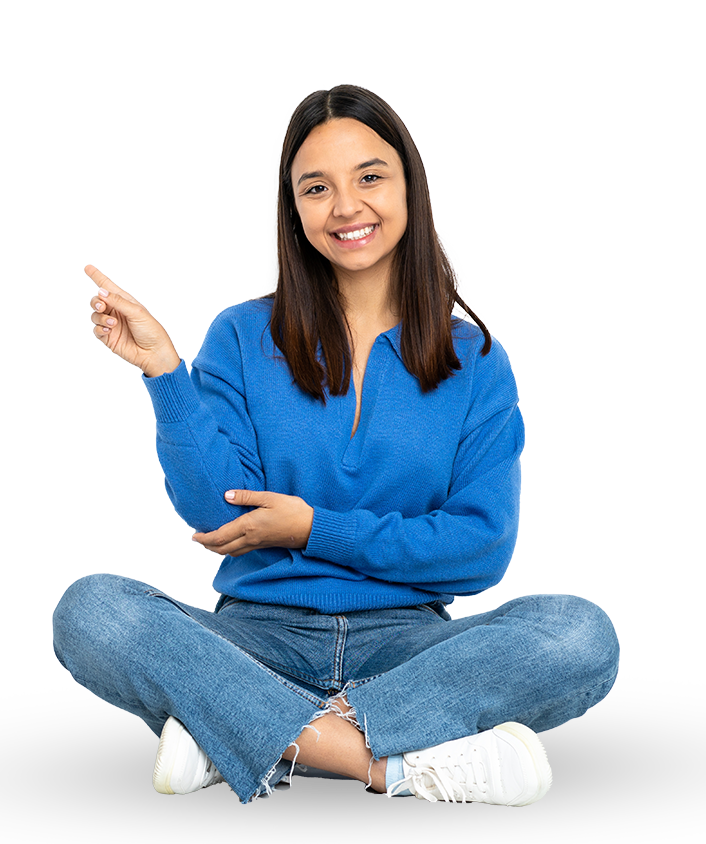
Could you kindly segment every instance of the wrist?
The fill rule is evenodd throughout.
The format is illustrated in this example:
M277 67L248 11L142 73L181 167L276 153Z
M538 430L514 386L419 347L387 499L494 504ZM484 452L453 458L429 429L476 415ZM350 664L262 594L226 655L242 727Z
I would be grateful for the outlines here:
M181 362L179 355L174 350L173 353L146 361L142 368L144 375L149 378L159 377L161 375L170 373L177 369Z
M313 524L314 512L314 508L307 504L303 520L304 531L301 538L302 540L300 547L305 548L308 543Z

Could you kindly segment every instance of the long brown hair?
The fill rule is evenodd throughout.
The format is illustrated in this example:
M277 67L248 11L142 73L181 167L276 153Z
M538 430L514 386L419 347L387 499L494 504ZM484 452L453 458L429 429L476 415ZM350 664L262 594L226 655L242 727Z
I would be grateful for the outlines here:
M453 348L451 312L456 302L469 314L484 334L483 356L489 352L492 340L487 328L459 296L455 275L435 232L425 171L418 151L404 123L383 99L365 89L350 84L312 93L295 110L285 136L280 166L278 206L278 284L274 297L271 325L272 339L285 358L300 389L325 402L325 387L334 396L348 393L352 365L348 325L339 298L335 275L331 264L307 241L295 203L291 175L292 161L312 129L333 119L352 118L366 125L397 151L403 165L407 188L408 226L397 246L392 269L391 296L401 309L401 354L407 369L418 378L422 391L429 392L462 366Z

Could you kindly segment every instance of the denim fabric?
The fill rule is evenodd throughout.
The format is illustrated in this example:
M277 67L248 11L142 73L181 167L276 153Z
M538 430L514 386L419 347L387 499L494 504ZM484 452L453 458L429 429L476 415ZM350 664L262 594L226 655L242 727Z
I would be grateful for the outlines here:
M376 758L418 749L488 729L506 720L520 721L536 731L547 730L581 714L608 694L617 673L618 643L611 622L596 605L573 596L539 595L512 600L495 611L452 621L440 604L329 615L316 610L251 603L224 597L213 613L178 602L144 583L112 575L94 575L77 581L65 593L54 614L55 648L58 658L79 683L107 701L141 717L157 735L170 714L182 721L242 801L246 803L285 777L293 766L280 758L285 750L344 690Z

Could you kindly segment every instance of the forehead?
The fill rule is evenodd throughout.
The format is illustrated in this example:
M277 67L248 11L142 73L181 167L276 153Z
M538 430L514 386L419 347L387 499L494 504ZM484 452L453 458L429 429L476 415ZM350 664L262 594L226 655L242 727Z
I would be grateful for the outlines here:
M312 170L322 171L351 170L363 162L375 158L381 158L392 167L401 166L401 162L395 150L372 129L359 121L349 118L342 118L329 121L314 128L310 133L298 151L292 163L292 175L295 182L301 172Z

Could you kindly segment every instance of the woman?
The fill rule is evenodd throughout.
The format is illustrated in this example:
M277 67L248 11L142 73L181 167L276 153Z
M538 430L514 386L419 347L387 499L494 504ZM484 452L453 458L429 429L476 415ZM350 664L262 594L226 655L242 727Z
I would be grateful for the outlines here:
M581 714L607 694L617 673L618 646L612 626L600 609L576 597L544 595L518 599L479 617L452 620L445 608L454 596L478 593L500 581L512 555L518 525L519 459L525 436L507 355L457 295L453 274L435 234L423 165L405 126L384 101L360 87L341 86L312 94L296 109L287 132L281 160L278 220L279 281L275 295L233 307L216 317L189 376L163 327L137 302L90 264L85 270L100 288L92 300L94 333L111 350L142 370L157 416L158 448L170 498L202 546L225 557L213 584L221 596L213 613L182 604L143 583L105 574L85 578L70 587L55 612L55 648L73 677L103 698L142 717L160 738L153 780L158 791L183 794L225 779L244 803L271 789L299 764L363 781L372 791L437 800L526 805L546 794L552 775L537 733ZM451 316L456 302L481 326Z

